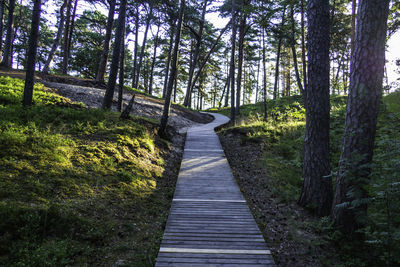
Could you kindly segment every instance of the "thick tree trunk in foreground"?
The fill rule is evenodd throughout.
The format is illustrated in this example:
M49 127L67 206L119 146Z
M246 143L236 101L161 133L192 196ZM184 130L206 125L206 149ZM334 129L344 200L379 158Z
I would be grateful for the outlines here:
M159 133L162 137L166 135L166 131L169 114L170 107L171 103L171 98L175 77L176 79L177 70L178 56L182 25L183 21L185 5L185 0L181 0L180 4L179 17L176 36L175 39L174 49L173 53L171 69L170 77L168 83L164 105L163 112L161 119Z
M60 19L58 27L57 32L56 38L55 38L48 56L42 71L43 73L48 74L50 70L50 65L54 59L55 53L58 47L63 31L64 24L65 20L65 17L64 10L67 4L67 0L65 0L63 4L60 9Z
M382 90L385 59L385 45L388 13L390 0L361 0L358 7L357 26L353 56L351 62L350 88L348 97L344 136L335 193L331 215L337 227L345 233L352 233L363 226L367 208L366 204L356 205L351 201L364 199L368 196L365 187L369 183L370 165L372 160L378 113Z
M31 30L29 40L29 45L26 57L27 57L27 66L25 84L23 98L23 103L22 101L23 106L27 106L32 105L33 92L35 67L37 50L37 46L39 35L39 27L41 8L41 0L34 0L33 3L32 21L31 26Z
M3 59L2 60L1 65L5 67L11 67L12 47L14 27L14 16L15 4L15 0L9 0L8 16L7 23L7 31L4 49Z
M316 214L321 216L329 214L332 201L332 184L330 174L329 137L330 116L329 87L329 46L330 42L329 33L330 26L329 17L329 0L309 0L307 7L308 29L307 41L308 55L308 81L306 91L306 108L306 129L304 143L303 186L299 204L303 206L312 208Z
M235 0L232 0L232 8L231 12L232 16L232 29L231 44L232 46L231 51L230 70L230 74L231 88L230 86L231 94L231 107L230 118L232 123L235 124L235 57L236 37L236 15L235 4Z
M110 49L110 43L112 34L112 30L114 19L114 15L116 3L116 0L109 0L109 9L106 28L106 32L104 41L104 45L102 53L99 64L96 80L100 82L104 82L104 78L106 70L107 63L109 51Z
M115 44L113 52L112 61L110 69L110 73L105 94L102 106L102 108L107 109L111 109L112 103L118 71L119 59L120 59L121 43L123 42L125 21L126 9L127 0L121 0L118 18L118 22L116 31L115 36Z

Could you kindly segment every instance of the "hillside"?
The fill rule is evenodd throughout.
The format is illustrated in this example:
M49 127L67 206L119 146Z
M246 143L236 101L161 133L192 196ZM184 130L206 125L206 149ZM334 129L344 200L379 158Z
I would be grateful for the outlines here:
M98 103L102 93L101 89L55 84L52 89L36 83L34 95L34 106L23 110L21 103L24 82L20 79L0 76L0 230L0 265L49 266L76 265L106 266L119 265L152 266L156 257L172 197L180 162L184 137L179 131L193 124L210 121L210 117L178 107L174 108L175 123L169 129L172 140L161 139L156 135L158 124L157 118L162 101L139 95L136 116L120 121L118 113L88 107L87 103ZM59 94L69 95L73 89L79 99L69 99Z
M268 122L262 122L263 104L241 106L240 124L235 127L230 127L220 130L219 135L237 181L243 191L267 242L271 245L275 260L281 266L313 266L341 264L348 266L381 266L387 264L395 265L400 263L400 217L400 191L399 187L400 143L400 91L384 96L381 107L376 144L371 185L368 189L370 195L368 199L369 207L368 227L363 230L367 241L355 243L334 230L328 218L319 219L310 215L308 211L297 205L302 185L302 149L305 127L305 110L300 95L268 101ZM339 159L346 104L346 96L331 96L331 163L334 181ZM228 108L218 111L229 115L230 110Z

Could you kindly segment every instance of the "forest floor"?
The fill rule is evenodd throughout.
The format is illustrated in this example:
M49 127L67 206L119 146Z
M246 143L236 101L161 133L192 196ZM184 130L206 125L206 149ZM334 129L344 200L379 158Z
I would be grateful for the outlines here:
M282 201L279 197L280 191L276 188L276 184L269 176L268 170L263 166L264 156L264 143L255 141L243 142L241 133L233 131L229 131L219 134L220 139L233 173L262 232L278 266L342 266L338 254L333 245L327 241L324 235L315 231L319 224L319 219L313 216L307 211L293 202ZM285 168L284 164L280 166L277 168Z

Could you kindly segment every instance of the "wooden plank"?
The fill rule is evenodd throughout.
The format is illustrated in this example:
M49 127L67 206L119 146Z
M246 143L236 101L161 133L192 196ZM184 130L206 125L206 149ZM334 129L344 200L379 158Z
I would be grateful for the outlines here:
M272 253L268 250L250 250L230 249L198 249L182 248L162 247L161 246L160 251L160 252L169 253L193 253L214 254L236 254L257 255L269 255Z

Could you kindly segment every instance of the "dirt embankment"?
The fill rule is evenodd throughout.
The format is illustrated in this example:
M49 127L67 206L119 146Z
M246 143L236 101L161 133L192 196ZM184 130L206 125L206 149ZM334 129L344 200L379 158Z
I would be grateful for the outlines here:
M90 108L101 108L106 86L106 84L92 80L84 79L68 76L48 75L37 73L36 77L36 81L42 83L47 87L53 90L58 94L68 98L76 102L81 102ZM190 127L198 124L211 122L213 120L212 116L183 108L178 105L172 104L171 107L169 120L168 124L180 132L184 132ZM164 102L163 100L136 93L135 100L132 111L132 115L142 116L155 119L160 119L162 114ZM25 72L20 70L13 70L0 68L0 75L8 76L18 78L25 79ZM132 91L124 90L123 97L123 106L126 106L132 97ZM117 102L117 87L114 94L112 110L116 110Z
M240 135L232 133L226 134L219 134L221 142L234 175L260 228L267 243L271 250L277 265L290 267L299 266L329 266L342 265L332 243L325 239L323 235L315 230L315 225L318 225L319 219L312 216L305 210L294 202L287 203L281 202L277 197L273 197L271 192L274 185L268 176L268 171L261 165L264 155L262 143L246 142L241 142Z

